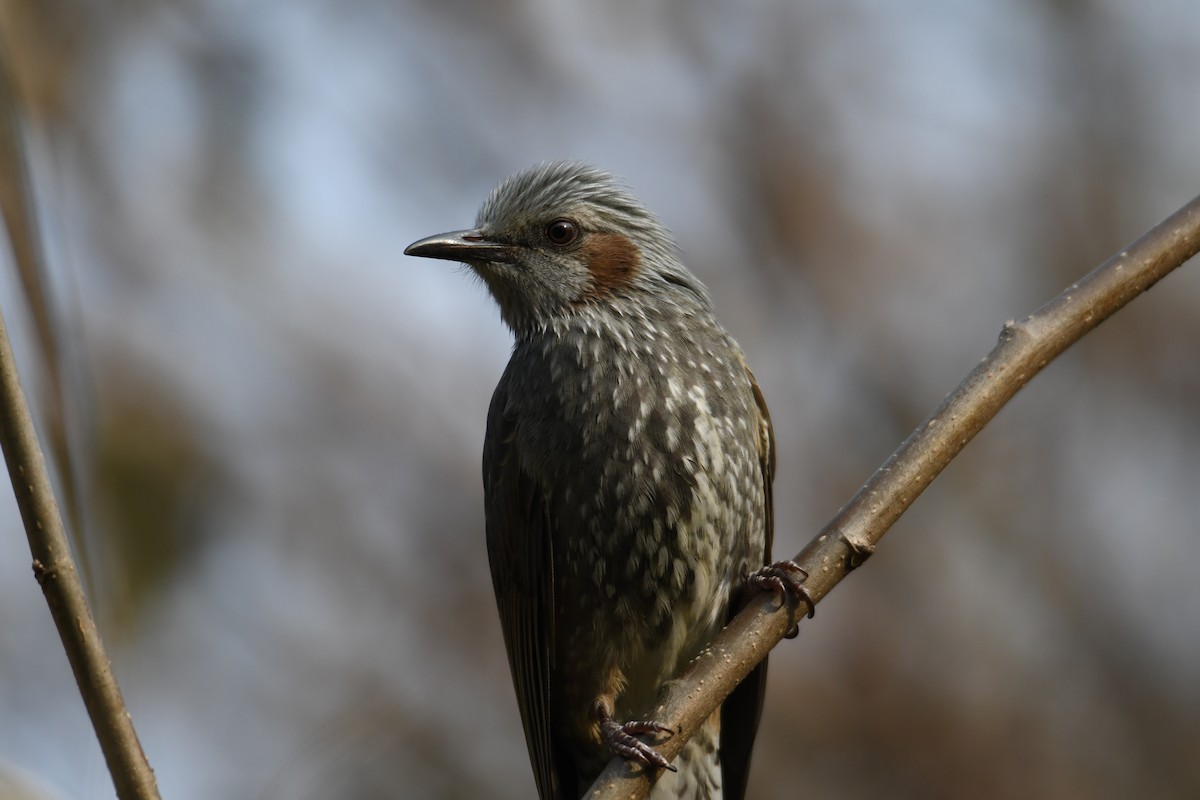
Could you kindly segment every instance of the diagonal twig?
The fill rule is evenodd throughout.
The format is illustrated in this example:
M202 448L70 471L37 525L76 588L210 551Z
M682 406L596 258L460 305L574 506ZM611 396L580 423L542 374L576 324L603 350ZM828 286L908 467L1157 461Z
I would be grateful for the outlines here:
M996 346L913 432L795 559L810 575L806 585L815 602L820 600L874 549L877 542L933 480L1001 408L1048 363L1108 317L1200 251L1200 200L1199 196L1029 316L1005 324ZM666 686L651 717L678 732L655 748L670 760L731 691L776 645L805 609L779 608L773 596L767 595L743 610L677 680ZM585 797L591 800L634 800L647 796L651 777L618 757L612 760Z

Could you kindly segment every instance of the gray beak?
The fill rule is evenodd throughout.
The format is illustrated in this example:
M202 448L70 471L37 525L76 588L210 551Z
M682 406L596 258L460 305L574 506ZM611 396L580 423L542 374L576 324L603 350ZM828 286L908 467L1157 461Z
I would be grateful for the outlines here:
M512 262L515 258L516 246L489 240L477 230L461 230L431 236L414 242L404 250L405 255L465 262Z

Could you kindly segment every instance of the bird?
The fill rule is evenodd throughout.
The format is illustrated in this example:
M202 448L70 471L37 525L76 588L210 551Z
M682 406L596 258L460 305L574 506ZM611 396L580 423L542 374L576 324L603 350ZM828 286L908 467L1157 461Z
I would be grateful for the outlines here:
M717 321L708 289L683 265L668 230L617 178L595 167L570 160L535 165L500 182L481 206L473 228L426 237L405 248L406 255L462 262L486 285L514 339L512 354L489 404L483 460L487 552L505 645L540 800L579 798L615 754L641 765L657 778L650 797L739 800L745 793L750 757L762 709L767 663L759 665L669 763L653 746L674 731L650 718L658 691L694 658L756 590L769 590L813 604L802 584L806 574L792 561L771 562L775 437L764 396L737 343Z

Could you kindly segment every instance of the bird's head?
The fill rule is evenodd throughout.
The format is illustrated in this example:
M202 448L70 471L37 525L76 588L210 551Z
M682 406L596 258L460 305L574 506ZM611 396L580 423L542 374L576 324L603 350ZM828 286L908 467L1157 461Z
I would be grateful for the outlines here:
M474 228L424 238L406 248L405 254L464 262L482 278L497 301L504 321L517 335L543 328L590 305L680 301L709 305L705 288L676 258L672 238L644 206L603 171L579 163L559 162L541 165L514 175L497 186L480 209Z

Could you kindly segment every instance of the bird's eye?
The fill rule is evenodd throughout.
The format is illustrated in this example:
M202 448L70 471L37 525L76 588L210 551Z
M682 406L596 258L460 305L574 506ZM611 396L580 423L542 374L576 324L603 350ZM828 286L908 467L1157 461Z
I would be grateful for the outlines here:
M565 219L556 219L548 224L545 230L545 234L548 240L555 245L562 246L569 244L575 240L578 236L578 228L572 221Z

